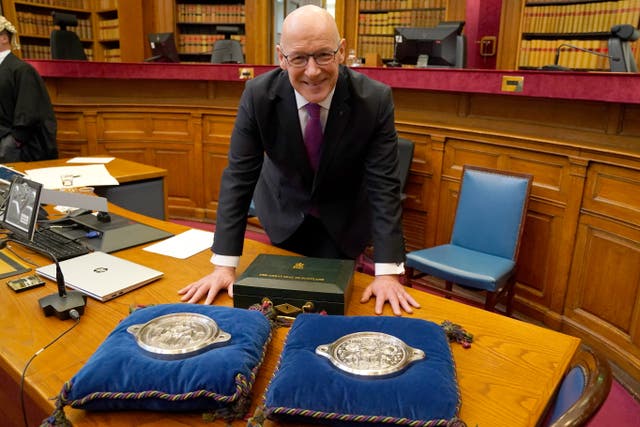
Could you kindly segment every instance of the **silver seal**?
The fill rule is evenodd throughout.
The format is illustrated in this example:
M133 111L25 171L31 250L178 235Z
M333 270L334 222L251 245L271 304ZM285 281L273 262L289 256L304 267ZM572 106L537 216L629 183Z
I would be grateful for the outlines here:
M404 369L411 363L425 358L424 351L409 346L401 340L391 335L378 332L359 332L346 335L329 344L319 345L316 349L316 354L328 358L331 363L341 370L356 375L372 377L378 377L396 374Z
M157 317L144 324L131 325L126 330L134 336L139 347L154 357L165 359L176 359L190 357L226 343L231 339L231 335L221 330L215 321L209 317L201 314L184 312L165 315Z

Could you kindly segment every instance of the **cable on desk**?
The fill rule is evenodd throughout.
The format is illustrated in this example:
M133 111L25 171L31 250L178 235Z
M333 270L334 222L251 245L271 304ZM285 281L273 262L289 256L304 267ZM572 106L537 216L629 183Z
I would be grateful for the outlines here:
M5 248L6 249L10 252L17 258L22 261L35 267L41 266L40 265L40 264L16 252L11 245L7 244ZM4 233L5 237L9 234L8 232L0 231L0 233Z
M27 370L30 365L35 358L46 349L52 345L60 339L78 325L80 321L80 315L75 309L71 309L69 314L75 321L73 325L64 331L50 342L33 354L26 364L24 368L21 376L20 387L20 401L24 424L25 427L28 427L28 423L25 404L24 399L24 383L26 375Z

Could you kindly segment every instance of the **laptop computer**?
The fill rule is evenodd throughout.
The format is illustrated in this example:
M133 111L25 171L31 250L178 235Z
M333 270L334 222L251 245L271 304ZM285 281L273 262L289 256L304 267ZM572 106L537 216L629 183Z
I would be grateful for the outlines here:
M37 223L41 209L40 204L40 198L43 186L39 183L28 179L23 176L15 176L9 188L0 223L8 232L10 238L58 260L63 260L87 253L92 250L80 242L56 234L46 227L37 229ZM46 217L46 213L43 209L43 217Z
M2 220L2 226L18 237L24 240L32 240L36 229L36 225L40 204L41 184L27 179L17 174L10 185L6 199Z
M157 270L102 252L97 251L60 262L60 268L64 276L67 286L99 301L105 302L145 285L162 277L163 273ZM55 263L36 268L36 273L41 276L56 281L56 268Z

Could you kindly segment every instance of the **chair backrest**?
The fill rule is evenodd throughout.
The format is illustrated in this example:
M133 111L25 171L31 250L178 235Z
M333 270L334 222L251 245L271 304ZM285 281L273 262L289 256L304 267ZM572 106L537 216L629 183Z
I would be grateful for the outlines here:
M529 196L531 189L532 175L468 166L464 166L451 240L451 244L509 259L516 260L527 210Z
M62 59L85 60L87 59L81 40L75 32L65 29L69 26L77 26L77 19L75 15L53 11L52 13L54 25L58 25L61 29L53 29L50 38L50 46L52 59Z
M582 345L573 359L568 372L565 376L555 397L549 409L549 414L543 425L550 427L582 426L594 415L608 396L611 386L611 370L608 362L597 352Z
M233 39L224 39L218 40L214 43L211 59L211 63L244 63L244 56L241 43L237 40Z
M638 40L640 37L640 32L633 25L627 24L618 24L611 27L611 36L608 41L608 53L610 57L610 71L615 72L638 72L638 67L634 55L631 49L631 42Z
M414 152L414 144L411 140L403 138L398 138L398 145L399 165L401 185L401 191L405 192L404 190L409 174Z

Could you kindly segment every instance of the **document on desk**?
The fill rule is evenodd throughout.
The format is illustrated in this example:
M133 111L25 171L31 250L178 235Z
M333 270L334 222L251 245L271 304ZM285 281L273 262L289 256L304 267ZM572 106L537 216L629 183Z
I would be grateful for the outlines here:
M104 185L119 185L118 181L109 173L104 164L92 164L90 165L65 166L41 168L26 170L27 177L32 180L41 183L45 188L52 189L58 189L63 188L63 178L68 179L71 177L71 187L97 186Z
M143 248L143 250L180 259L185 259L212 246L214 233L196 229L191 229L182 233L147 247Z
M67 163L72 164L72 163L93 164L108 163L115 159L115 157L75 157L68 160Z

